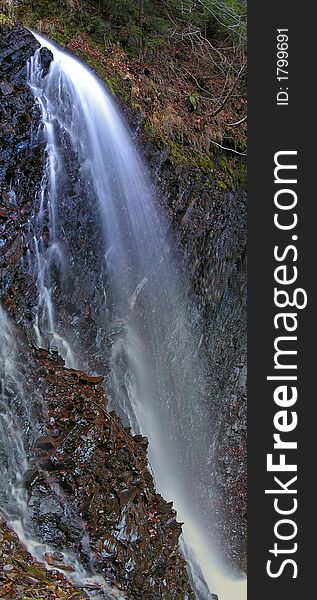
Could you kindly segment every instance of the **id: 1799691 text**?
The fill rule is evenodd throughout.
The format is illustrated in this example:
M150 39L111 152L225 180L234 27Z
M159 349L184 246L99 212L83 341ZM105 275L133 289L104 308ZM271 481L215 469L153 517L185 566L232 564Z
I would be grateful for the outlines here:
M287 106L289 101L288 84L288 77L289 73L288 70L289 60L288 62L289 54L289 46L288 42L289 38L288 33L288 29L277 29L276 42L276 73L278 85L278 91L276 96L277 106Z

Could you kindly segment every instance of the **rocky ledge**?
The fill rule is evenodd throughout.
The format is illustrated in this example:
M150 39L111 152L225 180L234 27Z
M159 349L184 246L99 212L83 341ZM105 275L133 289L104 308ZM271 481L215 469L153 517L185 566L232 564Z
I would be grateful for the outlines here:
M91 570L103 574L108 583L123 591L127 598L176 599L194 598L188 579L184 560L177 549L181 528L171 503L167 503L155 490L147 459L147 440L140 436L133 436L128 428L124 427L115 413L107 411L107 403L102 386L102 377L90 376L80 371L65 368L61 359L44 351L33 349L31 359L33 365L31 370L37 382L37 394L46 408L41 428L42 434L34 441L31 453L31 467L25 474L25 484L28 490L29 515L35 536L43 542L61 550L66 548L80 558L83 564Z

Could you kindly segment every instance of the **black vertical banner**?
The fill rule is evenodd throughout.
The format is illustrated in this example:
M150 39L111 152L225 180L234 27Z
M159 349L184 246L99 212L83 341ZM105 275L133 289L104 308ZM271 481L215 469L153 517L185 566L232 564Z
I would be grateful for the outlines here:
M249 493L248 600L297 600L303 597L305 587L310 587L309 598L317 597L314 580L317 494L316 489L316 393L314 381L317 368L315 344L316 329L316 244L317 240L316 193L317 169L315 99L312 90L315 86L316 26L308 5L284 0L261 3L250 0L248 10L248 61L249 83L248 114L248 169L249 175L248 198L249 231L248 238L249 273L248 318L249 327L248 366L249 380L248 421Z

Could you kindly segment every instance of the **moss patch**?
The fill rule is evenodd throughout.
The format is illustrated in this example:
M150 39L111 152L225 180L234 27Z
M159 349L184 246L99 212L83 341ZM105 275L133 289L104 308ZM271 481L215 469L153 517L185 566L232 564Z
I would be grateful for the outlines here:
M13 20L9 17L3 13L1 11L0 13L0 27L4 26L8 27L12 27L14 24Z

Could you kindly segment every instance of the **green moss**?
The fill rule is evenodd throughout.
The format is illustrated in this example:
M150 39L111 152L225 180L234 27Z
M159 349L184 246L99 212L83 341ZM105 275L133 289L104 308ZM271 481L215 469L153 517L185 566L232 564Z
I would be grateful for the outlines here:
M182 144L172 139L163 138L163 142L168 145L173 162L176 164L191 166L200 169L204 174L208 174L212 173L215 178L218 189L229 190L241 187L245 187L247 170L246 165L246 161L243 157L233 156L227 152L215 150L214 154L194 152L190 149L185 148Z
M230 155L230 153L226 152L228 153L222 154L218 160L216 169L219 176L218 184L221 180L221 184L217 187L224 189L224 185L228 189L235 189L246 186L246 181L247 169L246 160L242 157Z
M194 152L190 150L185 149L183 145L169 138L167 139L162 139L168 146L170 150L172 158L176 164L181 164L198 168L205 173L213 172L215 166L214 162L209 154L204 153Z
M221 180L217 180L216 185L217 188L223 190L228 190L228 184Z
M13 20L6 15L4 13L0 12L0 26L12 27L14 24Z
M202 155L199 155L195 162L197 166L205 172L208 172L213 171L215 166L214 163L209 156L210 155L204 154L200 154Z
M129 105L131 99L129 92L125 83L118 77L110 77L102 61L81 50L76 53L98 76L106 85L113 96Z
M242 157L238 157L235 161L230 169L230 173L231 179L235 187L246 187L247 179L247 166L246 159Z
M32 117L30 113L23 113L25 114L21 114L19 118L21 124L28 124L32 122Z
M69 37L66 35L62 33L58 32L52 32L50 35L51 39L57 43L62 46L66 46L69 41Z
M173 139L169 138L163 138L163 140L168 146L170 150L171 156L174 161L175 162L179 164L188 164L188 157L187 157L181 144L176 143Z

